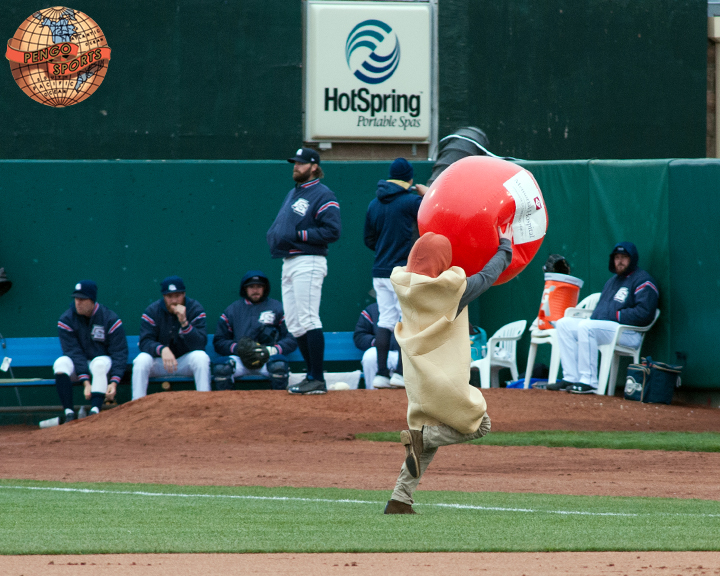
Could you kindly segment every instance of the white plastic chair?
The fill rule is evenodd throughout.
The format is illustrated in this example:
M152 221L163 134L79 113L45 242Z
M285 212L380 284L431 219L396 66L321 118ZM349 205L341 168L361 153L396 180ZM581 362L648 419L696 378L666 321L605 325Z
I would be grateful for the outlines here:
M518 372L516 358L517 342L525 331L527 324L527 320L520 320L508 324L497 330L487 342L487 357L472 362L471 366L479 368L481 388L499 387L499 380L498 373L501 368L509 368L514 381L518 379Z
M529 388L530 381L537 351L537 346L543 344L551 344L551 357L549 370L548 383L551 384L556 382L560 364L560 357L556 328L542 330L536 329L531 330L531 340L526 368L526 374L524 388ZM602 293L598 292L588 296L578 303L577 307L566 309L565 316L570 316L577 317L581 316L590 317Z
M620 356L630 356L636 364L640 362L640 352L645 336L655 323L660 315L660 310L656 309L655 315L653 321L647 326L641 327L626 325L619 325L614 337L612 341L608 344L598 346L601 357L598 379L598 388L595 394L604 395L607 389L608 395L613 396L615 391ZM633 331L641 334L641 339L637 348L633 348L621 345L618 343L621 336L625 331Z

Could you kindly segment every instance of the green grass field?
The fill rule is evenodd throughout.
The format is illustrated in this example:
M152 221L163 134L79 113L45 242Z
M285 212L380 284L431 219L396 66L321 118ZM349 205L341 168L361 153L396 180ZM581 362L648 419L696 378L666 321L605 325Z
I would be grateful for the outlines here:
M498 493L418 492L417 516L386 516L381 513L390 492L325 489L196 487L159 485L89 484L4 480L0 482L0 553L5 554L50 554L172 552L300 552L561 551L624 550L720 550L720 501Z
M660 432L576 432L557 430L551 431L516 432L494 432L481 439L469 443L502 446L535 446L558 447L624 449L709 452L720 452L720 433ZM357 439L388 442L400 442L400 432L383 432L379 433L356 434Z

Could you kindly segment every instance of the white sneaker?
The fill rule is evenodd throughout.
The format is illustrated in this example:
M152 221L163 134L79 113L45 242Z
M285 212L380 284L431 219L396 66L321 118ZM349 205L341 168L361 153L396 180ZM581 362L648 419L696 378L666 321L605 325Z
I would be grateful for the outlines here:
M377 375L373 379L372 384L373 388L392 388L391 381L389 377Z
M390 380L390 386L394 388L405 388L404 377L402 374L394 373Z

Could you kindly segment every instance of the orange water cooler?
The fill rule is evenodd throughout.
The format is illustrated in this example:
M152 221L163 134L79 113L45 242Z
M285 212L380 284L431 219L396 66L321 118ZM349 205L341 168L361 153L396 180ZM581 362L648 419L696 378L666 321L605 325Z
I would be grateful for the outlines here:
M563 317L566 309L577 306L580 290L583 285L583 280L577 278L572 276L558 273L545 273L545 285L541 301L540 310L538 316L538 329L542 330L554 328L554 323L558 320Z

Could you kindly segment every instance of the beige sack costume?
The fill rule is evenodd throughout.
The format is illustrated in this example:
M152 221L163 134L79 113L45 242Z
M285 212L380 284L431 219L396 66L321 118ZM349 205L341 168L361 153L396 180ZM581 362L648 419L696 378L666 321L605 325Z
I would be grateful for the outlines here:
M413 503L412 495L438 447L478 438L489 432L490 422L486 414L486 402L480 390L469 384L471 358L467 304L491 286L511 261L512 251L510 240L502 239L497 253L479 273L467 279L463 268L450 267L452 252L450 242L446 237L428 232L418 240L410 253L407 267L396 267L390 277L402 310L402 321L395 327L395 336L402 350L405 384L408 401L407 419L410 430L422 431L423 450L418 456L419 476L413 479L404 463L389 505L394 501L409 505Z

